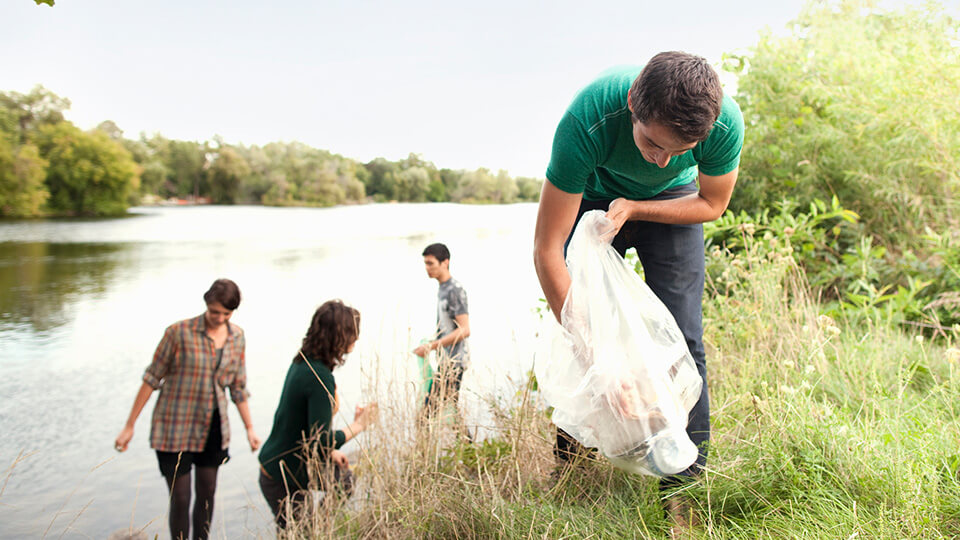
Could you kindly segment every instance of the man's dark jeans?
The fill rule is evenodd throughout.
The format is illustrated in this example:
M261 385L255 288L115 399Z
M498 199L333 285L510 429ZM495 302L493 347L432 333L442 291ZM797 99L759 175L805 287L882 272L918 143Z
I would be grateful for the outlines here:
M661 489L669 489L681 483L689 477L697 475L706 462L710 430L709 407L705 354L702 339L702 303L705 269L703 225L672 225L641 221L627 221L611 243L622 257L630 247L635 248L643 266L646 283L671 312L685 338L703 382L700 398L689 414L687 433L699 450L698 458L691 467L679 475L661 479ZM584 453L582 447L566 433L558 429L556 446L553 450L559 459L568 460L575 455ZM652 199L671 199L697 192L694 183L666 191ZM580 205L577 221L588 211L597 209L606 211L611 201L584 201Z

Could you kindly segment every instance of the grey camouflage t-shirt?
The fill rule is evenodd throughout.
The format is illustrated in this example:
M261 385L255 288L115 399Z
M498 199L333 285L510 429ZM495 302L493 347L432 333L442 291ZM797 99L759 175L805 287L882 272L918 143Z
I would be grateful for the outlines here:
M457 328L455 317L459 315L468 314L468 306L467 295L464 289L455 279L452 278L440 284L438 290L438 310L437 323L439 338L448 335ZM466 338L451 346L445 347L443 357L448 357L454 362L465 366L469 360L469 348Z

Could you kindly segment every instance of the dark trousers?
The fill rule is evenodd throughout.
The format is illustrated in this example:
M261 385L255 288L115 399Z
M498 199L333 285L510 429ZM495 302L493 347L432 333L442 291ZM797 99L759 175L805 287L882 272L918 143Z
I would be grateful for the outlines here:
M700 398L690 412L686 431L692 441L699 449L698 459L691 467L679 475L662 479L660 488L670 488L699 473L706 462L710 432L709 405L705 353L702 338L702 304L705 270L703 225L672 225L641 221L627 221L612 242L614 248L622 257L630 247L635 248L644 270L646 283L673 315L685 339L703 382ZM587 453L585 449L570 436L558 428L557 439L554 451L558 458L568 461L572 456ZM598 209L606 211L611 201L584 201L580 205L577 223L586 211ZM696 187L691 184L661 193L655 199L676 198L696 191Z
M267 502L274 516L277 527L282 530L287 527L287 513L284 507L284 502L290 501L292 517L297 521L301 521L307 517L312 507L312 501L309 491L304 489L296 489L290 494L282 479L274 479L261 469L258 481L261 491ZM332 485L320 486L325 492L325 496L331 496L331 489L336 491L336 495L349 497L353 490L353 475L349 469L342 469L335 465L331 465L333 477Z

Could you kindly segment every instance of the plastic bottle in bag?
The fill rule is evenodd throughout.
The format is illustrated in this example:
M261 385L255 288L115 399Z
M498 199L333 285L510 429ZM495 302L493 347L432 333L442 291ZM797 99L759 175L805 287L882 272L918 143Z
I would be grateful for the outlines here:
M697 447L691 442L684 429L671 428L659 431L648 438L636 447L619 456L609 456L614 465L628 471L642 473L650 472L658 476L667 476L677 474L687 469L697 459ZM643 471L644 467L650 471Z

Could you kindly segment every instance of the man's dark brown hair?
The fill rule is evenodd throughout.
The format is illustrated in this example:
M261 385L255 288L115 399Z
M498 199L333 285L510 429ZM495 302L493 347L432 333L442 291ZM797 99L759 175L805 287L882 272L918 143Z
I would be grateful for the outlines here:
M671 51L657 54L646 65L631 87L628 98L635 120L645 123L654 122L668 128L684 143L700 142L706 138L720 113L723 93L717 73L704 58L683 52Z

